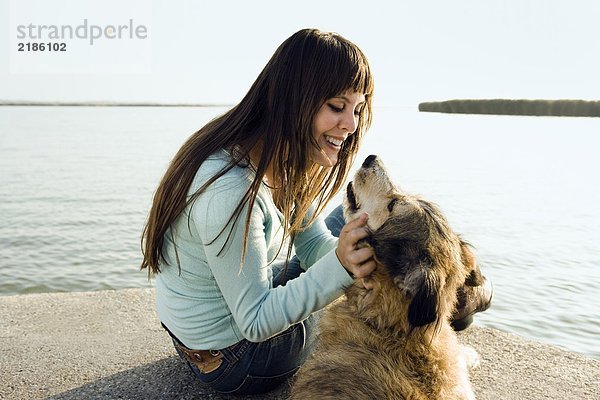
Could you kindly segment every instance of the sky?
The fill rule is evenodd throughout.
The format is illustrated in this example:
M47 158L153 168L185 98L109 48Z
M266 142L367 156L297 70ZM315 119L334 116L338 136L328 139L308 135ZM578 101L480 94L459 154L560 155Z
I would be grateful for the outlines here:
M349 1L327 2L309 0L290 2L270 0L239 1L141 0L118 1L114 0L0 0L0 100L67 101L97 101L233 104L241 99L280 43L299 29L308 27L337 32L357 44L369 59L376 81L375 104L381 106L416 106L419 102L461 98L598 99L600 91L600 2L592 0L527 0ZM17 38L17 25L80 25L85 20L102 28L131 21L146 28L146 38L112 40L100 39L91 46L88 39L57 40L69 46L63 53L17 51L18 43L37 41L31 38Z

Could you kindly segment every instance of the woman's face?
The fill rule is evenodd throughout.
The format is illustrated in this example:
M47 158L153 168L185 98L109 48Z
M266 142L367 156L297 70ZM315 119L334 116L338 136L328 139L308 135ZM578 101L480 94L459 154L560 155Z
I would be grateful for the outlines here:
M358 125L360 112L365 103L365 98L364 94L351 91L347 91L339 95L326 100L315 115L312 124L312 129L313 135L320 148L313 148L311 155L312 161L324 167L331 167L337 163L338 159L338 155L344 141L352 134L356 131Z

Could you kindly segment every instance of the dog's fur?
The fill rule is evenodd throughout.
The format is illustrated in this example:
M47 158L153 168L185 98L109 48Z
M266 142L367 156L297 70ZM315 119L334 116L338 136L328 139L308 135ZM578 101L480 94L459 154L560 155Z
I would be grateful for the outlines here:
M345 295L327 309L321 319L319 339L311 356L297 374L291 398L299 400L328 399L394 399L475 399L469 382L467 367L479 360L473 348L465 353L448 321L455 306L457 289L464 284L476 286L484 282L471 250L450 228L445 218L437 206L416 196L404 193L394 186L379 158L370 155L348 186L344 207L345 221L354 219L364 212L369 213L368 227L372 233L365 243L374 249L377 266L367 284L373 288L368 290L358 281L346 291Z

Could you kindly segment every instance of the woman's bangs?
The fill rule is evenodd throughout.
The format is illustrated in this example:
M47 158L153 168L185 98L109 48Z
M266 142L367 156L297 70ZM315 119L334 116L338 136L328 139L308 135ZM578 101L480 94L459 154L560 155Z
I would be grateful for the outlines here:
M374 83L370 68L365 56L360 50L350 43L346 43L345 49L346 51L346 78L346 90L350 89L355 92L364 94L366 98L372 96Z
M374 83L370 68L364 55L356 48L349 49L352 54L351 61L352 59L351 79L347 87L352 89L355 92L361 93L365 95L365 97L372 97Z

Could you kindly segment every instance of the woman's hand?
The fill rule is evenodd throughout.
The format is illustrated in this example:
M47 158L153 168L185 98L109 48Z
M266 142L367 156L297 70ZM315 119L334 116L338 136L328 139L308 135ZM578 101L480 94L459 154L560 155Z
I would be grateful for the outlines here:
M374 256L372 248L368 247L357 248L358 242L368 236L369 232L366 226L369 215L365 213L356 219L347 223L340 232L338 245L335 251L340 262L348 272L357 278L364 278L370 275L374 271L376 265L373 256Z

